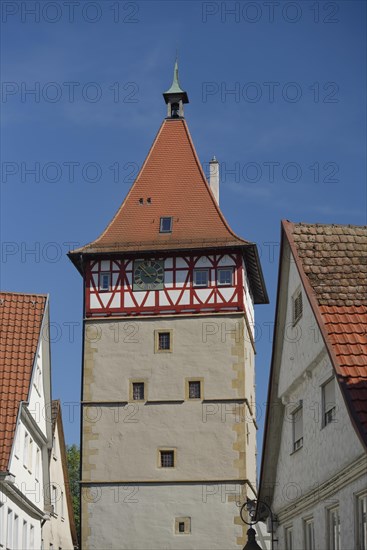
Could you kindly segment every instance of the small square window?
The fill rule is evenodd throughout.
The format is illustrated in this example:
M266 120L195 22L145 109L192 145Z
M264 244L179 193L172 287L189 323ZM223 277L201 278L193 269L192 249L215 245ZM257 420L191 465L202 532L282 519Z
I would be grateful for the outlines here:
M111 274L108 272L102 272L100 275L100 290L105 291L106 291L110 290L110 286Z
M158 352L171 352L172 350L172 330L165 330L167 331L161 330L163 331L157 330L159 331L155 331L155 351Z
M177 517L179 518L175 518L175 534L179 535L190 534L191 532L191 518L189 517Z
M303 313L303 304L302 293L301 289L298 289L294 294L292 297L292 317L293 325L294 327L301 318Z
M194 286L206 287L208 286L209 276L209 270L207 269L194 269L193 278Z
M218 285L232 285L233 283L233 269L231 268L222 268L218 269L217 279Z
M132 394L133 400L144 400L144 383L142 382L137 382L132 384Z
M174 451L172 450L161 450L160 453L160 466L163 468L173 468L174 466Z
M160 232L163 233L168 233L172 232L172 217L161 217L160 220Z
M189 399L200 399L201 397L201 382L199 381L189 381Z

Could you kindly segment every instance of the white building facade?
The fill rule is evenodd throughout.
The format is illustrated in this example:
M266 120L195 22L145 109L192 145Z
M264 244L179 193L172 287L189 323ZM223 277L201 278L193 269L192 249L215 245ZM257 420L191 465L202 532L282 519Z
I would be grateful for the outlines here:
M7 342L1 353L2 386L1 391L3 417L1 423L2 470L0 474L0 548L12 550L32 550L42 548L42 524L48 520L51 509L48 491L49 483L49 465L48 456L51 444L51 399L49 342L47 338L48 316L48 300L46 296L22 295L1 292L1 305L3 309L1 323L3 333Z
M299 550L367 550L367 457L366 453L367 387L367 341L365 333L366 311L363 275L362 253L367 247L367 229L347 226L330 226L283 223L276 321L260 487L260 500L267 502L272 510L274 521L274 549ZM346 249L345 244L353 243L353 247Z
M0 322L2 334L0 352L0 510L0 550L72 550L77 543L70 500L66 462L60 405L58 409L58 416L53 426L54 408L51 399L51 378L49 324L49 301L48 296L0 292ZM57 518L57 509L64 511ZM58 494L53 491L57 486Z

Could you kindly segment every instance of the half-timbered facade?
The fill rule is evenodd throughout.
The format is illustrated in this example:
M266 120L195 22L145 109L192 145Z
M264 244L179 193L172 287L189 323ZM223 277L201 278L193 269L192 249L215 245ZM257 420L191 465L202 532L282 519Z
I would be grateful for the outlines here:
M184 116L183 105L189 102L187 94L180 88L176 63L172 87L164 94L167 113L138 176L120 208L102 235L87 245L68 254L84 279L84 347L82 387L82 486L81 536L83 548L155 548L238 548L244 546L245 532L237 505L248 495L253 498L256 492L256 430L254 376L254 304L268 301L255 244L238 237L229 227L218 205L218 162L213 158L209 183L198 159Z

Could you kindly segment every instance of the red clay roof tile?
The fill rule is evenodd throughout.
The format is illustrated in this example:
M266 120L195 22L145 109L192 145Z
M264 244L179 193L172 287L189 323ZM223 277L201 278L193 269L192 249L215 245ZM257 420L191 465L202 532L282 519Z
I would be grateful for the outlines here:
M0 471L7 471L16 425L16 421L20 402L27 400L33 365L40 335L47 297L43 295L35 295L0 292L0 339L1 343L0 350Z
M185 119L167 119L164 120L139 174L117 213L105 230L96 240L80 249L74 251L69 255L81 253L109 252L188 248L201 248L206 244L210 246L235 246L248 244L248 242L235 235L226 222L213 196L200 164ZM172 233L160 233L160 217L168 216L173 218Z

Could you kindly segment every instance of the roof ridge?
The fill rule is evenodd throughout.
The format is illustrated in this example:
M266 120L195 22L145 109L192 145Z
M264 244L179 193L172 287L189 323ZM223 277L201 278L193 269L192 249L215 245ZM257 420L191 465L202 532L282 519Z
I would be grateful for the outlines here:
M322 227L330 227L357 228L361 229L362 228L367 229L367 225L347 224L324 223L316 222L297 222L291 221L287 219L282 219L282 223L285 222L293 225L300 226L306 226L304 227L310 226L315 227L313 226Z
M49 295L49 294L34 293L30 293L18 292L8 291L0 290L0 294L8 295L21 296L33 296L45 298L47 299Z

